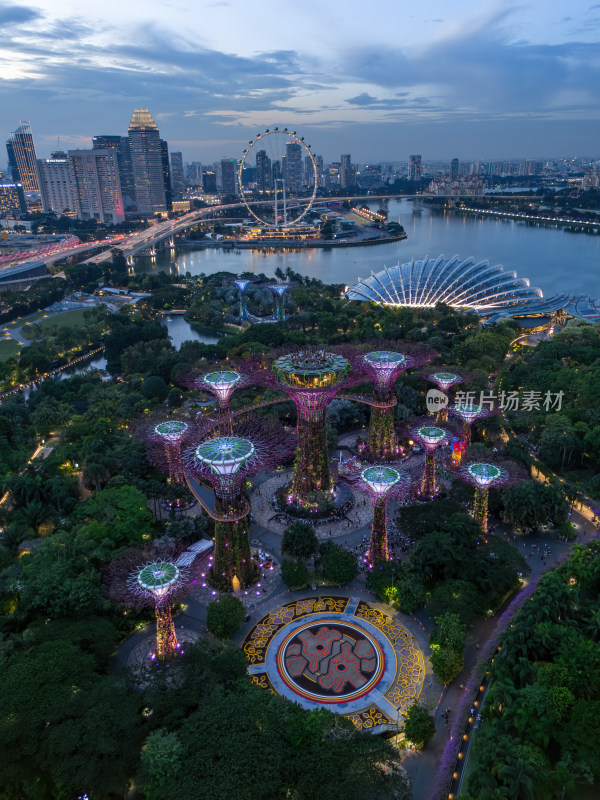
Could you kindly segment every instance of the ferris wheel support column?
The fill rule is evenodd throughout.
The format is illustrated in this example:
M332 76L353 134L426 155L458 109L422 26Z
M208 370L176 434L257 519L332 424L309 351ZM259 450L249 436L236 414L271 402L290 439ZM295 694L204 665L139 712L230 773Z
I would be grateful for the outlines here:
M274 221L275 223L275 227L278 227L278 188L277 190L278 179L275 179L274 184L275 199L274 204L275 217Z
M285 180L282 180L283 205L284 223L284 227L287 227L287 212L286 191L286 187Z

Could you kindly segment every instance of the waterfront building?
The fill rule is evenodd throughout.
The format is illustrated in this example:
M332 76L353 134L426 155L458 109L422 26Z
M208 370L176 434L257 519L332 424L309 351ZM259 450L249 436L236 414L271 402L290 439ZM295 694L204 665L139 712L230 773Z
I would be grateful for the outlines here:
M51 211L59 214L77 211L77 205L73 191L71 174L68 155L63 152L56 152L51 154L51 159L38 159L36 163L37 175L43 210L46 212Z
M180 200L183 196L185 189L183 166L182 152L171 152L170 158L171 166L171 182L172 196L174 200Z
M39 188L36 169L36 152L31 127L29 121L21 121L20 126L11 134L7 143L7 152L12 174L13 182L21 184L24 192L38 192Z
M282 172L283 170L283 177L286 183L286 189L288 196L299 192L303 184L303 173L302 150L301 145L295 142L288 142L286 145L286 153L283 157Z
M421 180L422 176L422 159L421 155L409 155L408 172L408 179L413 181L417 181Z
M117 156L114 150L96 148L88 150L70 150L68 155L72 186L78 218L82 220L95 220L101 223L116 224L124 221L124 209L119 177Z
M165 190L165 179L163 161L163 151L158 127L147 108L135 108L128 130L134 184L135 188L137 211L138 215L152 215L167 212L167 200Z
M485 185L483 179L473 174L466 175L458 174L456 178L452 178L451 173L447 173L441 177L433 179L422 194L434 196L483 196Z

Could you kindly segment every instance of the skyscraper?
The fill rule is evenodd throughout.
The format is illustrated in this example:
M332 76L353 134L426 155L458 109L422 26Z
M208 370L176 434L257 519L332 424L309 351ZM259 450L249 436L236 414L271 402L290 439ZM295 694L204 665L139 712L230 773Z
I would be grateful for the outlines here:
M457 179L459 174L459 158L453 158L451 162L451 168L450 175L453 180Z
M171 183L173 199L179 200L182 199L185 189L182 152L171 152L170 161L171 159Z
M172 211L172 194L169 159L168 144L166 140L160 139L162 163L164 187L166 206L168 211Z
M221 182L223 194L235 196L238 194L237 189L237 178L236 171L237 163L235 159L221 159Z
M265 150L259 150L256 155L256 164L257 176L256 178L257 188L259 192L269 192L272 188L272 177L271 160Z
M352 173L351 154L341 154L340 171L340 188L346 188L354 183L352 179Z
M283 170L283 177L286 183L286 193L290 195L298 193L303 183L302 146L294 142L288 142L286 145L286 153L283 159L282 172Z
M68 156L62 152L51 153L51 159L37 159L37 175L43 210L61 214L66 211L73 212L77 211L77 205L73 191L71 173Z
M129 138L117 135L100 135L92 137L92 145L94 149L110 149L115 150L117 157L118 168L124 207L125 211L133 211L135 208L135 191L132 168Z
M167 201L165 191L165 180L163 164L163 152L158 127L147 108L136 108L133 114L128 131L134 184L136 197L137 213L150 215L167 212Z
M421 180L422 174L422 159L421 155L409 155L408 174L408 179L413 181L417 181Z
M97 148L89 150L71 150L68 154L73 190L77 207L78 218L82 220L95 220L102 223L116 224L125 220L118 168L117 156L114 150Z
M35 192L39 191L36 169L36 153L30 123L26 121L21 121L19 128L12 132L7 143L7 149L8 157L11 168L13 181L22 184L23 192Z
M20 183L10 183L0 181L0 215L3 217L10 217L26 213L27 209L24 195L22 187Z

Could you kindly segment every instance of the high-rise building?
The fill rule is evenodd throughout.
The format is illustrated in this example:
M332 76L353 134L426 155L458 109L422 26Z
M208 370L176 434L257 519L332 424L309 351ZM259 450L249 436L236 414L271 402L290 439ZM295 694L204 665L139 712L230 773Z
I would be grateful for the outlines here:
M194 186L202 186L203 182L203 166L201 162L194 162L186 165L185 175L186 184Z
M238 194L237 187L237 163L235 159L221 159L221 185L223 194L235 196Z
M202 174L202 188L205 193L209 194L213 194L217 192L217 188L216 173L213 171L207 171Z
M7 151L12 174L13 182L21 183L24 192L39 192L36 169L36 153L30 123L26 121L21 121L19 128L12 132L7 143Z
M136 201L131 158L129 138L118 135L101 135L92 137L92 145L94 149L107 149L116 150L118 167L125 212L135 210Z
M71 150L68 154L74 196L77 207L77 217L82 220L95 220L101 223L115 224L124 221L124 209L119 177L117 155L115 150L97 148L89 150Z
M328 166L327 170L326 181L326 187L331 188L339 187L340 179L340 172L341 166L340 162L331 162Z
M352 173L351 154L341 154L340 171L340 187L343 188L353 185L354 181L352 179Z
M164 187L166 204L168 212L172 210L172 194L170 170L168 144L166 140L160 139Z
M317 172L317 181L319 187L323 187L325 184L324 163L323 156L317 155L315 157Z
M283 173L283 177L286 183L286 191L288 195L296 194L300 191L303 181L302 146L294 142L288 142L286 145L286 153L283 159L282 169Z
M257 188L259 192L269 192L272 188L272 173L271 160L265 150L259 150L256 155L256 168L257 176L256 178Z
M147 108L137 108L134 112L128 129L132 168L136 199L137 213L141 215L152 215L167 212L167 200L165 190L165 179L163 163L163 153L158 126L149 112Z
M170 160L171 162L171 183L173 199L179 200L182 199L185 189L182 153L180 152L171 152Z
M421 155L409 155L408 172L408 179L413 181L417 181L421 180L422 176L422 159Z
M51 159L38 159L36 163L37 175L43 210L46 212L50 211L60 214L64 212L77 212L77 206L73 190L69 159L65 152L56 152L51 154Z
M452 180L457 179L459 174L459 158L453 158L451 162L451 166L450 175Z
M26 213L27 209L23 189L21 183L0 182L0 216L5 217L11 217L22 213Z

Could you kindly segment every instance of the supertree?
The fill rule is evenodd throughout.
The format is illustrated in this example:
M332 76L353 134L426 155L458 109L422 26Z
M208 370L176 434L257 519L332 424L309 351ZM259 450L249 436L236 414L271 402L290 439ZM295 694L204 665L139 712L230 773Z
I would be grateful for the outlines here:
M174 418L167 418L163 413L156 413L134 421L131 425L131 433L136 439L148 442L152 454L151 460L165 470L173 482L180 482L184 481L181 453L182 444L192 431L192 427L189 422Z
M423 498L432 498L436 495L438 491L436 483L435 466L435 456L437 447L444 443L447 443L450 437L450 433L445 429L429 424L429 420L425 419L417 421L410 431L412 436L422 442L425 449L425 466L418 493Z
M291 456L294 443L278 423L265 421L239 424L235 429L235 435L203 439L184 450L183 457L188 483L193 493L206 508L195 482L208 483L214 491L214 511L209 510L215 521L215 545L212 569L212 580L215 585L229 588L250 585L256 578L256 568L251 559L249 535L249 505L242 492L244 484L249 476L273 468Z
M246 291L249 286L257 281L250 279L237 278L230 281L232 285L236 286L239 292L239 315L240 321L248 320L248 313L246 303Z
M472 376L470 372L467 372L461 369L459 370L452 367L429 367L422 373L425 378L436 385L440 391L446 394L452 386L470 381ZM437 422L442 423L448 419L448 406L446 405L437 412Z
M488 508L489 488L494 487L504 487L522 482L527 476L526 472L523 467L512 461L497 458L491 452L484 460L476 456L469 455L459 466L450 469L460 479L474 485L475 489L473 508L473 516L480 524L485 533L488 529Z
M272 365L275 386L285 392L296 405L298 446L294 474L287 496L287 502L301 508L308 508L312 502L308 495L331 491L333 485L330 470L326 428L326 408L337 393L361 380L360 370L351 375L351 360L335 352L305 349L276 357Z
M287 283L270 284L266 287L274 295L274 308L273 319L282 322L286 320L285 309L285 295L289 290L298 284L294 282L289 282Z
M196 367L182 372L176 377L179 382L191 389L207 391L217 397L219 408L219 417L223 434L231 431L230 402L235 390L247 386L250 382L244 374L234 369L227 369L217 370L207 373L202 373Z
M485 418L493 415L494 411L477 404L471 403L458 403L450 407L450 413L460 418L463 423L463 436L465 445L469 446L471 442L471 429L475 420Z
M358 474L344 479L357 489L368 492L371 497L373 505L373 521L369 548L365 557L367 563L370 569L377 560L390 560L387 535L387 518L386 511L388 502L393 499L399 499L406 495L412 483L411 477L405 472L388 465L378 465L365 468Z
M374 385L374 396L371 404L371 414L367 446L367 451L370 457L377 460L395 458L400 451L394 427L393 407L398 403L392 389L400 374L406 370L419 366L431 360L436 354L427 347L407 342L395 342L392 349L384 349L368 352L359 357L363 368Z
M175 555L166 559L158 558L152 553L139 550L130 550L114 561L111 565L105 578L108 582L109 594L114 598L136 606L154 606L156 621L156 657L160 660L165 660L180 653L171 611L173 604L187 593L194 579L194 566L179 566Z

